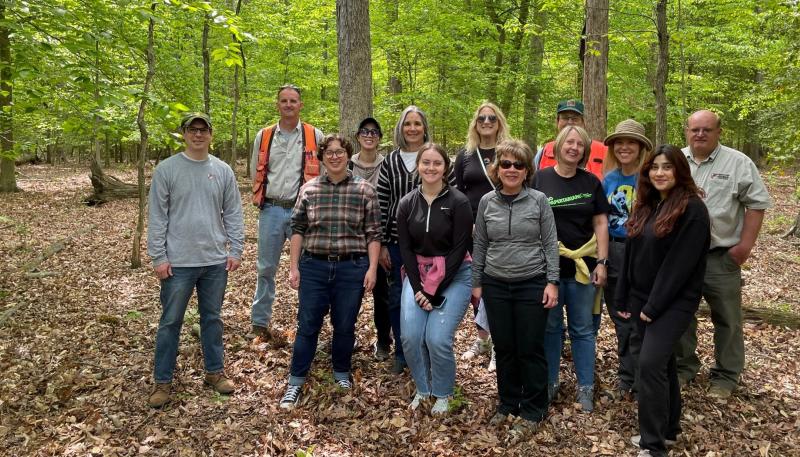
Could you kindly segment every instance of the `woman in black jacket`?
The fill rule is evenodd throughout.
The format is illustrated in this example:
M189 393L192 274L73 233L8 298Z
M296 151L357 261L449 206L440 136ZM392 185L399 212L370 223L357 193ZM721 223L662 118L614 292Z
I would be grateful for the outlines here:
M680 431L681 399L673 347L687 328L699 305L710 241L710 223L707 210L700 196L701 192L694 182L685 156L676 146L662 145L650 156L641 169L638 182L638 192L633 212L627 224L628 236L625 249L625 260L617 283L616 302L619 315L625 319L632 317L642 342L639 360L640 379L638 408L640 435L632 437L632 442L641 448L639 456L667 456L666 445L674 444Z
M421 401L433 395L437 399L431 411L434 415L447 413L454 388L456 364L452 348L455 332L465 313L471 293L471 261L467 256L467 247L471 241L472 213L469 200L454 187L448 185L447 175L451 160L439 145L428 142L420 150L415 161L421 184L400 200L397 212L397 224L400 252L405 273L401 298L401 318L403 351L416 385L416 393L410 407L416 409Z

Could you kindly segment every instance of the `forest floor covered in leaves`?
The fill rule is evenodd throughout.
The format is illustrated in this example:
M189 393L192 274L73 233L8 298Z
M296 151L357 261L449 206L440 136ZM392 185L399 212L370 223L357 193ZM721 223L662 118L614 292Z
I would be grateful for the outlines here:
M356 326L360 348L354 355L355 389L345 394L334 389L328 354L318 353L300 407L290 413L277 407L287 381L290 350L248 341L250 301L255 288L256 210L245 200L246 242L243 266L230 276L224 307L226 372L239 386L233 396L220 396L204 385L201 346L189 330L198 317L191 311L184 326L174 386L176 401L163 410L152 410L146 405L151 386L154 340L160 312L158 282L148 264L133 271L129 263L137 202L131 199L88 208L81 201L91 190L87 168L29 165L18 168L21 193L0 195L0 455L290 455L311 449L319 456L636 455L628 437L637 433L636 406L632 400L612 400L608 395L615 383L616 358L614 332L607 317L598 339L596 408L592 414L581 413L571 402L576 382L569 360L562 367L562 397L552 407L544 428L521 440L508 433L509 426L491 427L486 424L495 410L496 383L485 356L457 364L460 409L442 419L407 409L414 389L410 375L391 376L389 362L374 361L371 300L367 298ZM708 366L713 360L711 320L705 315L700 318L700 353L705 366L698 379L684 390L683 436L671 455L698 456L800 456L800 341L798 329L756 321L745 322L747 365L739 390L728 400L714 400L706 394ZM744 270L745 305L800 316L800 240L784 240L780 236L798 212L793 175L765 174L774 202L757 245ZM287 261L281 263L273 326L290 338L294 330L297 295L288 286ZM18 269L69 235L75 237L31 274ZM475 336L474 327L466 317L457 334L456 351L461 355ZM107 170L130 183L135 181L134 170ZM326 349L330 334L326 327L319 347Z

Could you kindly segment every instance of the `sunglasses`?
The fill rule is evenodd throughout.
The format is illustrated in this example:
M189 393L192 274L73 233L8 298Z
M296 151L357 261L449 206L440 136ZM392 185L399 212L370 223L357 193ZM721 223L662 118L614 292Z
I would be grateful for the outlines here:
M496 115L478 115L477 119L479 123L483 123L487 122L494 123L498 120Z
M503 169L509 169L513 166L515 170L522 170L526 168L524 163L523 162L515 161L513 162L509 160L501 160L499 163L500 168Z
M380 134L379 130L375 129L374 129L363 128L358 131L359 136L370 137L376 137L380 136Z

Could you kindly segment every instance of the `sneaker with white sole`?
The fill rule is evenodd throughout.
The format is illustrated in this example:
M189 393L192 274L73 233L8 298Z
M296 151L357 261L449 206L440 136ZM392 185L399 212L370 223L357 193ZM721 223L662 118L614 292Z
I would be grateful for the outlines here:
M490 372L495 372L496 370L496 353L494 347L493 347L491 351L491 357L487 370Z
M477 338L473 343L468 350L463 353L461 357L462 360L469 360L473 358L478 355L486 353L491 349L491 343L489 339L484 340Z
M280 408L285 409L292 409L299 403L301 396L302 386L289 385L285 393L280 402Z
M428 396L430 395L424 395L418 392L416 392L414 397L411 402L409 406L410 409L415 410L419 407L420 403L430 397Z
M335 381L336 386L341 389L346 390L350 390L352 387L352 382L348 379L341 379Z
M583 411L586 412L593 412L593 385L588 385L586 386L578 386L576 400L576 402L580 404Z
M435 416L438 415L442 415L446 414L449 410L449 396L444 398L439 398L438 397L431 410L431 414Z
M631 437L631 443L636 447L640 447L641 435L635 435ZM671 447L677 444L677 436L675 440L667 439L664 440L665 447Z

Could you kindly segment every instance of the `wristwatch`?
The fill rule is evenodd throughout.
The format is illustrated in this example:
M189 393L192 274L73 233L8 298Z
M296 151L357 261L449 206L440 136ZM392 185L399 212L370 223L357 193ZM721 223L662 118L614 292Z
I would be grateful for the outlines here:
M601 259L597 259L596 263L601 265L608 266L609 264L610 263L608 258L605 258Z

